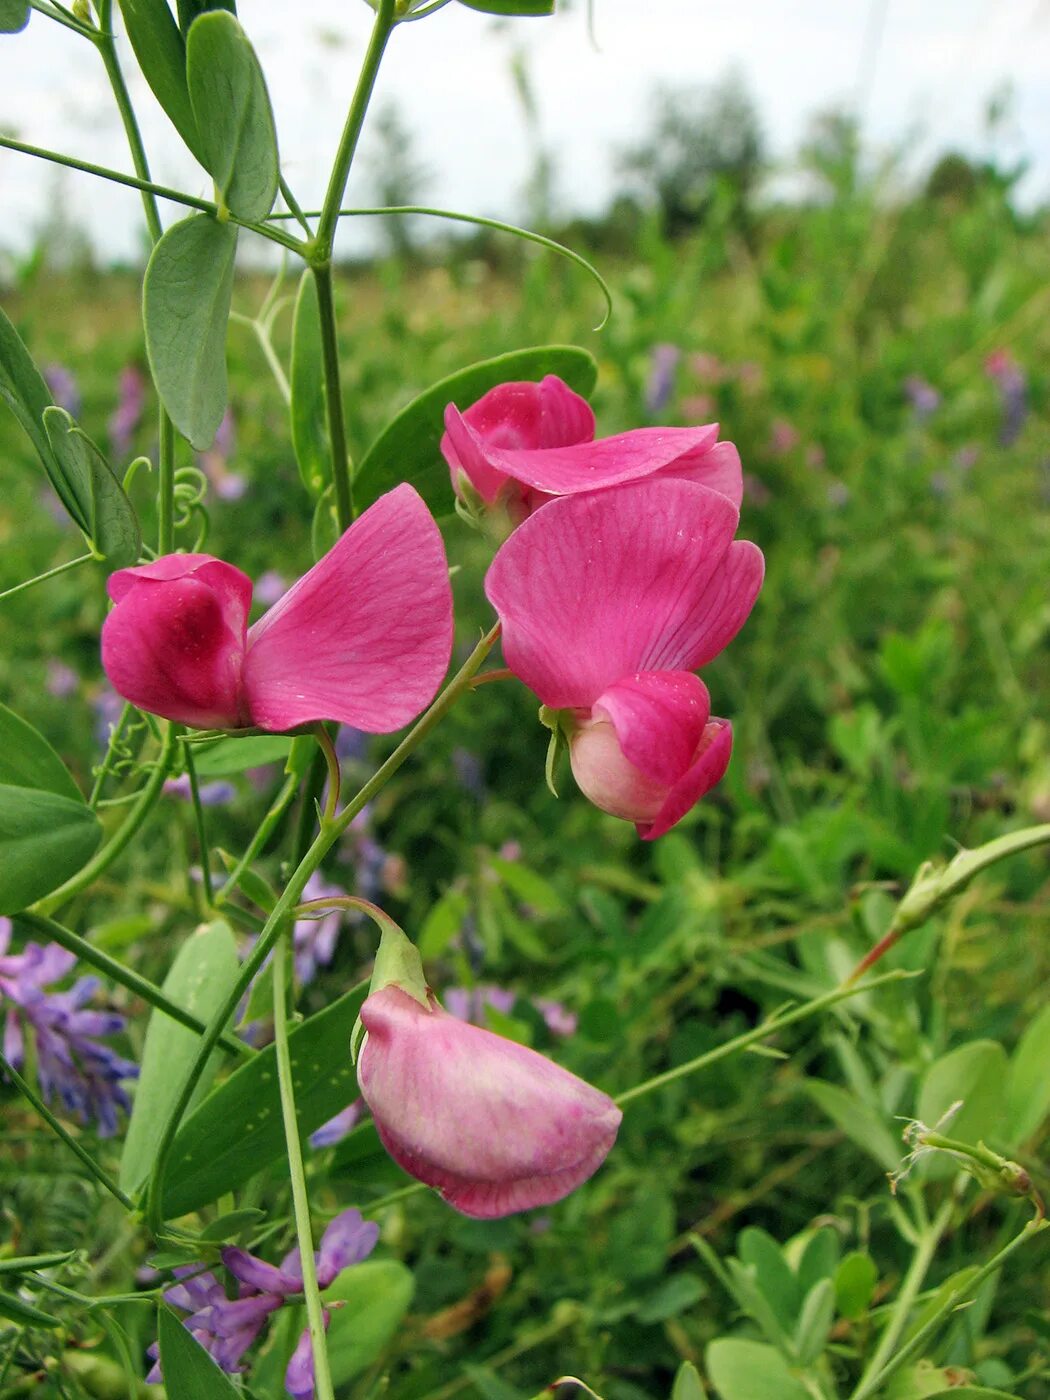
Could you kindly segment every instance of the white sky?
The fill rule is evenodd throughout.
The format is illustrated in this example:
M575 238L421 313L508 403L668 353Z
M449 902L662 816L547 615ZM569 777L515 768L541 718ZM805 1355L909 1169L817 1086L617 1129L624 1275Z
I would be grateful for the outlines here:
M392 99L413 132L413 152L430 173L425 199L435 204L510 218L522 216L521 191L529 169L529 147L508 64L514 46L523 46L538 99L545 142L557 153L557 187L565 207L598 210L615 187L613 152L644 132L653 85L710 82L735 68L757 100L773 155L785 158L797 144L811 113L832 103L863 101L867 139L883 149L908 137L915 162L949 146L979 152L987 149L983 118L989 96L1007 80L1013 86L1012 150L1032 158L1027 197L1040 200L1050 194L1050 0L617 0L595 0L597 50L588 38L585 5L581 1L552 18L500 23L453 3L430 19L401 27L394 35L379 81L378 99ZM263 62L275 106L285 173L303 205L315 204L321 193L372 18L363 0L240 0L239 14ZM89 44L35 13L25 33L0 37L0 127L24 140L126 170L131 167L100 66ZM137 197L72 172L61 183L68 210L107 255L127 256L138 248ZM56 195L54 168L0 150L0 249L24 248ZM156 180L210 197L210 181L183 150L127 53L127 66ZM882 36L866 81L865 36L880 28ZM360 177L347 194L351 202L370 202Z

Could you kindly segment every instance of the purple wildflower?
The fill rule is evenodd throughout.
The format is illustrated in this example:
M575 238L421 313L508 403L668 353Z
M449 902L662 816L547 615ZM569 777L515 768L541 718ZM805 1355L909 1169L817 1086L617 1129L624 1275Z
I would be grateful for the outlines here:
M56 698L66 698L75 693L79 683L79 677L76 671L65 663L59 660L53 659L48 662L45 685L49 694Z
M674 392L676 371L681 357L681 351L678 346L668 343L659 343L652 347L650 359L650 369L645 394L645 405L647 413L651 416L656 416L666 407Z
M199 455L199 462L220 500L231 501L239 499L246 493L248 483L244 477L228 469L227 463L235 448L235 429L232 410L228 407L221 422L212 446Z
M98 978L82 977L68 990L55 990L49 985L67 976L76 965L76 957L52 942L43 946L30 941L19 954L10 954L11 920L0 917L0 998L8 1003L3 1039L5 1057L18 1069L25 1063L26 1031L32 1034L40 1092L48 1103L56 1097L84 1123L97 1119L99 1136L108 1137L118 1131L117 1109L130 1112L130 1102L121 1082L138 1075L138 1066L95 1038L122 1032L126 1020L116 1013L85 1009L99 987Z
M214 806L223 805L233 799L236 794L235 786L229 781L218 780L199 784L199 795L202 806ZM193 799L189 775L183 774L177 777L166 780L162 789L166 795L187 801Z
M452 753L452 763L457 780L464 790L479 801L484 799L486 790L482 763L477 754L461 746L457 746Z
M919 375L912 375L905 380L904 387L905 395L913 410L915 419L920 424L926 422L941 404L941 393Z
M102 747L108 746L113 728L117 723L123 710L124 702L108 685L102 685L92 702L96 717L95 735L97 743Z
M348 725L341 725L337 734L335 744L336 753L340 760L361 760L367 756L369 742L371 737L368 733ZM359 815L359 819L368 810L366 806ZM360 820L355 817L355 824Z
M332 962L345 911L339 907L323 913L320 917L302 918L296 921L293 934L295 971L300 983L305 985L315 978L319 966L327 966ZM303 892L303 901L340 897L345 897L346 890L328 882L321 873L315 871L308 879Z
M309 1143L315 1150L334 1145L345 1138L363 1116L366 1106L362 1097L358 1097L353 1102L310 1135Z
M1000 394L1002 416L999 437L1000 445L1007 446L1014 442L1021 432L1028 414L1027 391L1027 381L1024 371L1008 349L1001 348L988 355L985 361L985 372L996 384Z
M482 1026L486 1025L486 1009L491 1008L501 1015L510 1015L518 998L512 990L489 984L472 988L452 987L445 990L442 997L443 1005L448 1012L459 1019ZM562 1036L572 1035L577 1029L577 1016L559 1003L548 998L530 998L531 1003L542 1016L552 1034Z
M772 423L769 450L773 455L782 456L794 450L801 443L801 437L797 429L787 419L779 418Z
M268 608L274 605L283 595L289 586L283 576L276 569L268 569L258 576L254 588L254 601L264 607Z
M145 405L146 387L145 377L137 365L128 364L120 372L118 383L118 400L116 408L107 423L111 448L115 456L124 457L131 451L136 431L140 423Z
M79 416L83 404L77 381L72 371L58 363L51 363L44 367L43 376L57 406L63 409L75 418Z
M190 1315L182 1321L225 1372L237 1371L243 1354L258 1336L268 1316L291 1299L298 1299L303 1289L301 1258L296 1246L277 1267L237 1247L225 1247L220 1254L227 1269L239 1282L238 1298L230 1299L212 1273L186 1269L174 1270L180 1281L165 1292L166 1301ZM324 1232L314 1261L320 1288L328 1288L343 1270L365 1259L374 1248L380 1231L374 1222L365 1222L357 1209L349 1209L334 1217ZM298 1344L284 1379L288 1392L299 1400L313 1396L313 1368L308 1329ZM153 1382L161 1380L159 1364L155 1364L146 1380ZM149 1355L156 1357L155 1345Z

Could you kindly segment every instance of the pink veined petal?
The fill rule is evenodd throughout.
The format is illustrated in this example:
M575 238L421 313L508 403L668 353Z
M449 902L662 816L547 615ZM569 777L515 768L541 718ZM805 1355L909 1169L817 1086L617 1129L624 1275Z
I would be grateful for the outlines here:
M690 670L691 616L707 617L706 593L729 548L739 515L727 498L696 483L671 479L649 479L610 490L554 500L523 522L499 550L486 576L485 592L501 618L506 663L549 707L590 707L609 686L640 671Z
M649 663L653 668L693 670L706 664L728 646L748 618L761 588L764 577L764 556L751 541L734 541L692 609L680 619L679 626L669 629L649 654Z
M460 416L455 444L458 451L465 446L468 435L476 452L490 470L546 493L560 495L592 491L649 476L665 468L685 454L708 449L717 440L717 424L693 428L642 427L613 436L570 446L539 449L505 449L492 446ZM446 428L456 421L456 411L452 405L446 412Z
M732 749L732 727L725 719L714 718L707 725L698 750L690 767L673 786L662 807L651 824L636 823L638 833L644 840L654 840L666 833L709 791L722 779L728 767Z
M349 527L337 544L249 630L243 685L252 723L275 732L320 719L340 721L374 734L400 729L419 714L432 699L447 669L452 643L452 600L444 548L439 530L418 493L406 483L382 497Z
M643 773L669 785L676 783L690 767L710 715L710 700L707 688L699 678L687 672L647 672L625 678L607 689L594 705L595 716L604 715L612 722L624 756Z
M743 498L743 476L739 453L731 442L718 442L711 446L687 452L657 473L662 478L670 477L690 480L716 491L725 496L739 509Z
M507 478L504 472L488 464L488 450L553 448L592 440L596 423L588 401L575 393L558 377L550 374L538 383L529 381L511 382L495 387L461 414L453 404L445 411L446 431L440 447L455 480L458 467L463 469L485 501L493 503Z

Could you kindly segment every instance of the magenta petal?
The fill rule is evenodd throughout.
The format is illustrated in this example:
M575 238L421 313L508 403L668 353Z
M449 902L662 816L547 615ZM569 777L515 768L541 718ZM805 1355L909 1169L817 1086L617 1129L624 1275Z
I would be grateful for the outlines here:
M650 653L650 664L654 669L691 670L701 667L720 653L734 638L749 616L762 585L764 574L764 558L759 548L749 541L734 541L680 627L666 636Z
M689 769L672 788L663 806L651 824L637 823L638 834L647 840L654 840L667 832L712 788L722 779L728 767L732 748L732 727L725 719L714 718L706 726L701 745Z
M383 1145L406 1171L441 1191L449 1205L470 1217L493 1218L560 1200L595 1172L613 1145L622 1114L610 1098L532 1050L450 1016L439 1007L428 1009L396 987L388 986L367 998L360 1015L368 1033L358 1061L359 1087L372 1110Z
M252 723L274 732L321 719L340 721L371 733L391 732L415 718L433 697L447 669L452 639L452 604L445 553L440 533L417 491L405 484L384 495L349 527L337 544L249 630L243 682Z
M706 685L690 672L648 672L626 678L609 687L595 703L594 712L610 718L625 758L644 773L668 785L675 783L686 771L694 757L710 713L710 700Z
M102 662L108 678L119 694L146 711L196 727L236 727L245 723L241 701L241 672L244 656L245 626L251 601L251 582L243 573L220 560L202 555L164 556L146 566L117 571L107 585L115 604L102 629Z
M660 471L659 476L690 480L725 495L739 510L743 495L743 476L739 453L731 442L718 442L713 445L685 453Z
M707 592L729 548L739 515L727 497L691 482L660 478L551 501L519 526L497 553L485 580L486 593L502 620L504 656L509 667L550 707L590 707L609 686L640 671L693 670L697 618L702 639L716 626Z

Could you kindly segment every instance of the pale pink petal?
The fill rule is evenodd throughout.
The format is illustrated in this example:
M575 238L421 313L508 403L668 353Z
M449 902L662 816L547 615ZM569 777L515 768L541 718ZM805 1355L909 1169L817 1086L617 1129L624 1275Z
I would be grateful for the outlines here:
M486 593L503 622L503 652L508 665L549 707L590 707L609 686L642 670L693 670L694 617L699 619L702 640L717 624L706 595L730 546L739 515L727 497L694 483L675 479L650 479L611 490L556 499L526 520L499 550L485 580Z
M401 728L420 713L432 699L447 669L452 639L452 601L443 541L419 494L406 483L382 497L351 525L331 551L290 589L249 631L243 685L252 722L267 730L284 730L319 719L335 720L375 734Z
M732 748L732 728L727 720L716 718L708 722L699 748L690 767L671 789L663 806L651 824L637 823L638 834L647 840L654 840L666 833L712 788L722 779L728 767Z
M671 477L694 481L727 497L739 510L743 496L743 476L739 453L731 442L718 442L713 445L688 452L677 458L659 472L660 477Z
M406 1171L439 1190L454 1209L479 1218L492 1218L559 1200L594 1173L612 1146L622 1115L610 1098L530 1049L448 1015L439 1007L428 1009L391 984L367 998L360 1015L368 1033L358 1061L359 1084L386 1149Z
M446 429L455 431L455 449L462 461L467 455L472 463L482 460L492 473L498 473L501 480L509 479L521 482L535 490L554 495L577 494L647 477L664 469L684 455L708 450L717 440L717 425L689 428L654 427L635 429L613 436L570 446L541 449L506 449L493 446L450 406L446 413Z
M710 700L707 688L699 678L687 672L650 672L637 674L619 681L605 691L594 706L594 714L606 716L612 723L624 755L628 761L644 773L668 785L675 783L689 769L710 714Z

